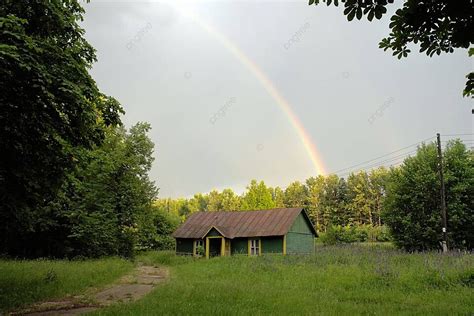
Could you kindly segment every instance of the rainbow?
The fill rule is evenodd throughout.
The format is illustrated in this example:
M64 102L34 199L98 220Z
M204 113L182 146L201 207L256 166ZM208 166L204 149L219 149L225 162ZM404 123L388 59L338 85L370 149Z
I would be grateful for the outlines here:
M197 24L216 39L250 71L262 85L269 94L286 115L302 143L317 173L322 175L326 174L325 168L319 153L302 123L292 109L289 102L285 99L262 70L253 62L245 54L241 49L228 38L207 22L196 13L187 8L189 4L182 2L179 6L177 1L173 1L168 3L180 12L189 17Z

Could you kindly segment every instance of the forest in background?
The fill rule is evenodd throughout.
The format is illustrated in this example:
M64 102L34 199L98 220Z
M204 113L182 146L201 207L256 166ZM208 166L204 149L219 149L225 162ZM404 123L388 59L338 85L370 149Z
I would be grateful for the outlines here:
M346 178L332 174L325 176L310 177L303 182L297 181L291 183L285 188L267 186L263 181L252 180L243 194L239 195L229 188L221 191L213 190L207 194L197 193L191 198L159 199L153 203L160 211L183 221L191 214L198 211L244 211L288 207L304 207L319 234L322 241L326 243L339 243L394 240L399 246L409 250L420 250L437 249L441 236L441 209L438 159L435 142L419 146L416 154L405 159L401 165L388 168L382 167L350 173ZM453 247L472 249L474 238L473 234L474 210L473 200L474 192L474 166L473 153L459 139L448 143L444 152L445 158L444 164L449 215L448 220L450 242Z

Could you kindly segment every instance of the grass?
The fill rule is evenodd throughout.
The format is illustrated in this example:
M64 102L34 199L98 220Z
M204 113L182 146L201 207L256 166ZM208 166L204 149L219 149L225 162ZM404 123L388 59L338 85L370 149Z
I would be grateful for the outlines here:
M254 258L235 256L208 260L178 257L169 252L151 252L139 258L143 261L152 264L163 264L171 267L171 279L166 283L157 287L153 292L135 303L118 305L94 312L98 315L129 315L238 314L278 314L282 315L297 314L313 315L318 314L399 314L422 315L430 314L469 315L474 314L474 256L469 254L449 254L427 253L409 254L398 251L389 246L354 245L346 246L317 247L316 254L311 256L265 256Z
M399 314L422 315L429 314L474 315L474 256L470 254L452 253L445 255L434 253L423 253L409 254L396 250L389 244L359 244L348 246L317 246L315 256L266 256L251 258L240 256L217 258L209 260L176 256L171 252L150 252L139 256L137 261L150 265L165 265L171 268L171 278L142 299L134 303L117 305L96 311L95 315L122 315L245 314L257 315L268 314L286 315L291 314L331 315L336 314ZM0 313L40 301L84 293L87 289L101 287L112 282L132 269L133 263L115 257L97 260L75 261L40 260L26 261L0 260Z
M122 275L131 270L133 263L117 258L106 258L96 260L78 261L56 260L0 260L0 312L18 308L36 302L49 299L60 298L81 293L91 287L100 287L114 281Z

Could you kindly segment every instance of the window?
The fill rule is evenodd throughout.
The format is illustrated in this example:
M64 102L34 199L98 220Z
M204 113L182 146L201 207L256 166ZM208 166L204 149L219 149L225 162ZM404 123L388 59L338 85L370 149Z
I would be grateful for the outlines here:
M258 239L250 239L250 246L249 244L250 251L250 255L259 255L260 253L260 240Z
M195 240L195 246L194 251L195 251L194 255L204 255L204 240Z

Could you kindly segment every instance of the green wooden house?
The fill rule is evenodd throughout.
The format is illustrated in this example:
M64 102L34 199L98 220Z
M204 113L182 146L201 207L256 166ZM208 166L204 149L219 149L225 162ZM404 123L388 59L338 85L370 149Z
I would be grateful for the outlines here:
M191 215L172 235L176 240L176 253L184 255L204 255L208 258L215 256L227 256L235 254L259 255L267 253L296 254L314 253L314 241L317 234L307 214L303 208L280 208L278 209L251 211L240 211L198 212Z

